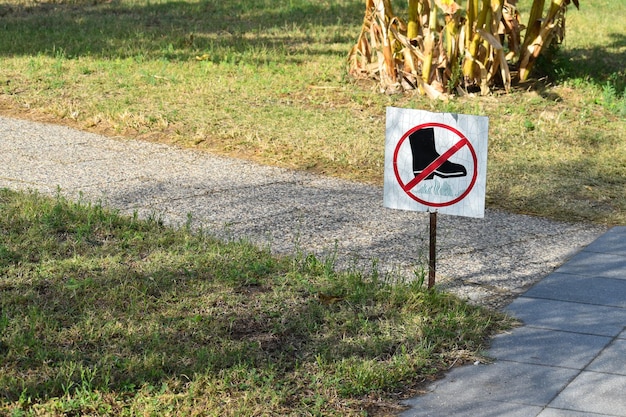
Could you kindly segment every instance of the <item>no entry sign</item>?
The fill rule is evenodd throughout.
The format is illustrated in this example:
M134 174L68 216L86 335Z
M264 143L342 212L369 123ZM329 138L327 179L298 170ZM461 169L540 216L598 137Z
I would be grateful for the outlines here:
M385 159L384 207L418 211L436 211L440 213L473 217L484 217L487 152L488 121L486 117L444 113L434 113L418 110L393 108L389 107L387 112Z

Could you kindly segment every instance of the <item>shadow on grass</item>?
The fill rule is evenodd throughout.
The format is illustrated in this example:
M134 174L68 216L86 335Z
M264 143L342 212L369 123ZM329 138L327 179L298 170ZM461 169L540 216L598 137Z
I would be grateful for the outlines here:
M105 58L161 58L169 60L187 60L206 52L213 61L226 61L236 59L232 55L251 54L260 50L274 50L281 52L316 54L333 54L331 49L310 49L316 36L315 44L325 44L353 42L353 35L344 33L346 27L360 25L363 9L362 1L348 0L336 2L280 1L268 2L208 0L196 3L176 1L172 2L136 4L117 2L107 2L99 4L62 4L38 3L34 7L0 5L4 43L0 40L0 54L7 56L24 55L28 56L43 55L68 57L93 56ZM298 34L294 35L294 28L298 28Z
M25 395L35 398L59 397L80 387L92 390L123 392L146 386L159 387L166 382L191 380L197 375L213 375L237 367L262 370L271 367L279 373L291 371L315 345L301 321L322 322L322 307L312 299L282 311L279 304L265 305L263 292L271 290L265 286L266 277L260 274L257 279L265 284L235 286L229 296L212 299L200 296L211 291L213 278L208 270L182 272L179 267L142 272L121 265L100 273L88 266L77 265L68 274L71 278L47 279L39 282L18 285L6 282L0 285L8 328L2 342L3 349L1 361L10 373L1 378L0 398L14 402ZM16 321L23 322L18 335L12 331ZM238 273L246 274L243 266Z
M6 217L0 223L0 230L7 236L0 245L0 368L0 400L17 401L20 397L47 398L63 395L76 389L127 391L148 385L158 387L171 380L189 380L196 375L216 374L234 367L265 369L272 367L279 373L294 369L305 354L314 354L319 347L310 328L322 325L326 308L306 291L289 292L293 282L284 282L288 264L250 245L238 242L226 244L209 237L176 232L155 221L140 222L111 214L100 209L46 203L38 205L34 218L28 204L12 204L10 192L0 192L0 205ZM273 289L276 285L281 285L280 295Z
M622 33L608 34L612 40L609 44L587 48L561 49L555 52L553 56L541 57L537 65L537 72L559 81L584 79L600 87L609 86L615 89L616 94L623 98L626 87L626 71L623 66L626 61L626 36Z
M0 207L5 215L0 222L0 232L7 237L0 246L0 372L0 404L31 397L37 401L87 391L132 393L142 389L158 389L166 384L171 391L186 391L189 382L205 378L219 383L237 372L264 375L293 383L293 375L314 363L389 358L401 353L400 344L415 352L438 346L447 351L443 336L457 333L460 321L429 314L441 306L456 307L461 315L478 313L438 292L421 292L412 285L395 292L383 281L364 279L360 274L331 274L332 266L307 255L304 259L271 258L270 253L243 242L223 242L209 236L166 228L158 221L139 221L82 205L68 205L64 200L11 203L11 192L0 190ZM404 334L415 334L401 325L402 332L390 338L388 325L376 322L403 318L396 310L410 299L415 301L413 315L433 315L433 329L424 327L424 341ZM410 366L422 366L419 358L401 370L416 375L417 371ZM485 336L477 333L467 346L479 344ZM338 377L336 384L342 389L350 385ZM399 382L389 377L387 389Z
M626 178L624 174L622 153L621 149L615 149L615 161L600 165L596 156L583 156L570 161L559 161L543 160L532 163L524 162L511 162L506 172L500 172L502 178L510 177L510 181L502 180L488 190L488 203L495 202L503 209L512 211L519 210L520 201L524 201L524 214L548 216L553 219L566 222L597 223L611 225L624 224L624 209L622 196L626 187ZM537 184L530 194L520 194L516 189L516 172L527 172L531 183ZM601 147L597 142L598 138L587 132L581 132L581 137L588 142L590 149ZM612 136L617 140L617 135Z

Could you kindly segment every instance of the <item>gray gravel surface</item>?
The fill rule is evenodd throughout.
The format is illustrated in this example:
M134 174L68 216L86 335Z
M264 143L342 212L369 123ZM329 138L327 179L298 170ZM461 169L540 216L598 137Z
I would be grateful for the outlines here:
M23 190L33 190L52 195L59 192L70 198L99 202L128 214L135 212L142 216L157 216L167 223L176 226L187 222L228 239L244 238L269 248L277 254L313 253L323 258L336 257L338 268L372 268L410 278L428 261L428 213L392 210L382 207L382 188L295 171L258 165L245 161L219 157L196 151L120 138L109 138L64 127L0 117L0 187ZM560 265L608 229L601 226L557 222L541 218L487 210L484 219L438 215L438 251L437 284L478 304L501 307Z

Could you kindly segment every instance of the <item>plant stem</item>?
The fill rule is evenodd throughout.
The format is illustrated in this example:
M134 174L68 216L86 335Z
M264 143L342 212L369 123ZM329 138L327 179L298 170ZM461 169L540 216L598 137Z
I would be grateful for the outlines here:
M419 31L418 8L419 0L408 0L408 17L407 32L407 36L410 40L416 38L418 35Z

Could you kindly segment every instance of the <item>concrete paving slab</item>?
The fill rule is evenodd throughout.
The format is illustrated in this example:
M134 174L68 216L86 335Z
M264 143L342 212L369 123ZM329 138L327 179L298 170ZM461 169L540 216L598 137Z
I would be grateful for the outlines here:
M453 369L442 381L433 384L429 390L444 398L453 398L460 404L471 404L478 400L502 402L536 406L545 406L566 386L570 383L580 371L575 369L564 368L504 361L498 361L493 364L466 366ZM425 395L406 403L417 409L424 407L429 407L429 403L434 396Z
M513 330L510 334L502 334L495 337L487 354L491 357L501 360L569 368L582 370L611 342L612 338L607 336L597 336L577 333L557 331L524 326Z
M554 272L536 284L524 294L525 297L538 298L593 304L626 308L626 279L620 279L592 277L560 273Z
M504 309L510 314L529 326L541 328L603 336L614 337L622 331L626 322L626 309L614 307L610 307L553 300L549 300L525 297L520 297Z
M600 372L610 374L616 374L626 376L626 339L615 339L612 343L605 348L600 354L586 369L590 371ZM622 394L626 397L626 391Z
M564 410L551 408L547 408L541 412L537 417L617 417L613 415L599 414L595 413L591 414L587 412L581 412L569 410Z
M466 417L470 416L491 417L535 417L542 411L542 407L523 404L505 402L487 401L477 398L468 403L460 403L455 397L445 396L440 396L433 393L434 400L427 403L420 403L400 414L399 417Z
M597 239L585 248L585 251L590 252L606 253L611 254L626 256L626 241L624 237L626 234L626 226L615 226Z
M626 280L626 255L619 255L586 251L582 251L565 264L556 270L556 272L574 274L586 276L601 277Z
M616 416L623 416L626 409L626 376L584 371L548 405L549 407L563 409L592 413L604 414Z

